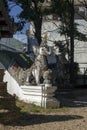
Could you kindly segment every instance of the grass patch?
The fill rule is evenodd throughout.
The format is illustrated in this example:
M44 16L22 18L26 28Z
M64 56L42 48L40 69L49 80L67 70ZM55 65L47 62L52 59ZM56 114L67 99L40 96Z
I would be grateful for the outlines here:
M16 104L20 109L21 107L21 112L34 113L45 113L43 114L48 113L54 113L61 112L65 112L69 110L69 108L63 107L55 109L50 108L46 108L40 107L30 103L25 103L21 101L17 100L16 103Z

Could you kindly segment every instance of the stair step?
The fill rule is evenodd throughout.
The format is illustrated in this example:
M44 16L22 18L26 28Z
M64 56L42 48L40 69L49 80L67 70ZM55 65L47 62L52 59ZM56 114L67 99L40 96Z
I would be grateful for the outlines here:
M10 103L14 102L13 103L15 102L15 98L13 97L1 97L0 95L0 104L3 103L7 103L5 104Z
M0 82L4 81L3 80L4 73L4 69L0 69Z
M0 89L1 91L5 90L7 93L7 82L0 82Z
M42 90L42 86L28 86L24 85L20 87L23 89L25 89L28 90L26 89L33 90Z
M7 93L7 82L3 82L4 70L2 69L0 69L0 121L1 123L5 123L16 120L17 118L18 120L19 114L20 109L17 107L16 106L15 99L16 98Z
M15 100L15 97L7 93L7 95L6 95L1 96L0 94L0 99L4 100L2 99L8 99L6 100L10 99Z
M4 94L4 96L7 92L7 82L0 82L0 95Z
M6 96L7 94L6 90L4 89L0 89L0 96L4 96L2 95Z
M17 109L12 110L8 110L4 109L0 110L0 122L2 123L6 123L14 121L18 119L20 115L19 114L19 109L15 108Z
M13 107L15 108L11 108L7 109L9 108L5 109L4 108L0 109L0 116L1 118L1 114L6 113L4 114L11 112L16 112L20 110L18 107Z
M0 105L0 109L5 109L16 108L14 106L16 105L11 102L9 103L1 103Z
M6 103L4 104L10 103L14 103L15 105L15 97L14 97L11 95L7 93L6 95L0 95L0 104L3 103L3 104Z
M7 87L7 82L0 82L0 88L5 87Z

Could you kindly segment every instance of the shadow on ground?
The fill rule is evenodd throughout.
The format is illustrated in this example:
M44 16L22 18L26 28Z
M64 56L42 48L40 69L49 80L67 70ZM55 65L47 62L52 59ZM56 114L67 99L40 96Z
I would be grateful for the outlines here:
M52 122L60 122L72 120L79 120L84 118L83 116L75 115L61 115L53 114L55 115L49 114L50 115L46 114L48 115L44 114L37 114L21 113L20 111L20 118L17 120L16 121L5 124L3 125L8 126L13 126L11 127L18 126L27 126L31 125L40 124ZM60 102L61 100L62 105L65 107L87 107L87 89L85 90L77 90L69 92L65 94L59 95L58 93L57 97Z
M74 89L76 90L72 90L68 92L59 92L57 95L57 99L61 102L62 106L67 107L87 107L87 89Z
M53 122L59 122L71 120L83 119L83 117L82 116L72 115L49 115L35 114L21 113L21 115L19 119L14 122L11 122L3 125L8 126L25 126L39 124Z

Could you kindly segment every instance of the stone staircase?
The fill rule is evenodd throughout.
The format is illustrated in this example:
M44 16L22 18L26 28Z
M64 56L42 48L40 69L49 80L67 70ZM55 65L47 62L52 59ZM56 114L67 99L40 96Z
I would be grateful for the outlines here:
M19 118L19 112L20 110L17 106L16 108L15 97L10 95L10 94L7 93L7 83L5 82L3 82L4 70L5 69L0 69L0 123L7 123L13 121L14 121Z
M52 86L49 84L51 86L47 86L47 87L43 84L41 84L37 86L33 85L35 86L20 86L22 90L23 94L26 98L26 100L29 99L30 101L28 102L34 103L36 105L46 108L59 108L60 107L60 103L55 97L54 99L55 93L55 92L57 88L56 86Z
M29 84L25 85L27 84L23 85L19 85L18 83L7 70L6 72L5 70L4 81L9 83L7 85L8 91L11 95L15 95L14 94L18 97L18 99L23 101L23 102L35 104L35 105L46 108L50 107L51 108L56 108L60 107L60 104L59 99L58 101L55 97L55 95L57 88L56 86L52 86L52 84L48 84L32 85L27 85Z

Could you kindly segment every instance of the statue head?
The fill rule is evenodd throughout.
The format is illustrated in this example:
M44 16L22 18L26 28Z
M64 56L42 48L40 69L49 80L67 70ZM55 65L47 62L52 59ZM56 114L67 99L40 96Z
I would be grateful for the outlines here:
M39 50L39 54L42 55L46 55L47 49L45 46L40 46Z
M59 55L60 54L59 49L59 47L55 45L53 47L53 52L55 55Z

